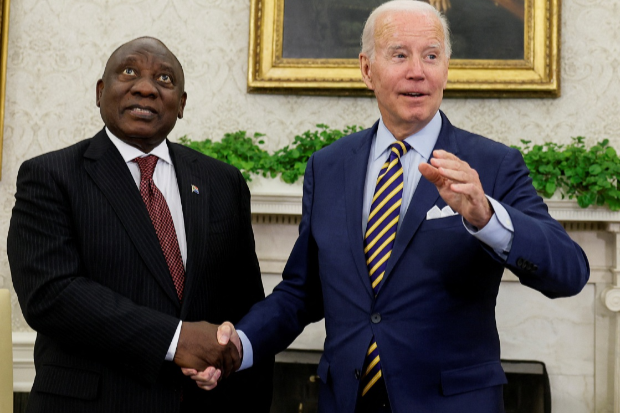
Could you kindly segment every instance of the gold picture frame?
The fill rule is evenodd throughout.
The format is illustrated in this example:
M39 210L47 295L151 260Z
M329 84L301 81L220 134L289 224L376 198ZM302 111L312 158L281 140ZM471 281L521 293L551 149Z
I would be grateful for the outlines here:
M1 180L2 162L3 137L4 127L5 105L6 77L7 68L8 46L9 13L10 5L10 0L0 0L0 10L1 14L0 19L0 178Z
M462 97L560 97L560 0L494 0L494 4L508 8L511 3L520 3L524 28L523 49L523 59L501 60L451 59L447 86L445 96ZM248 93L309 94L351 96L373 95L361 80L358 59L300 58L283 58L284 0L251 0L250 29L248 71Z

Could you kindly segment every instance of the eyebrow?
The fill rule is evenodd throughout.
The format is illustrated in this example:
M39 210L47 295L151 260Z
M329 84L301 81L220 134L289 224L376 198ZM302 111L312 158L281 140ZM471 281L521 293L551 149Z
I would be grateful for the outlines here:
M161 62L157 64L157 68L161 70L163 69L164 70L168 71L173 74L175 73L173 65L163 62ZM131 64L137 64L139 59L131 56L127 56L127 57L121 60L120 63L121 67L122 65Z

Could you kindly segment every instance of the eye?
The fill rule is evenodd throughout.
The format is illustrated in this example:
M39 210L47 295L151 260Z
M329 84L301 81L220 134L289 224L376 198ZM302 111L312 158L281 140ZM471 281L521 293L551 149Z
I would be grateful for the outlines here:
M437 55L435 54L429 54L428 57L430 60L434 60L437 59Z
M159 76L158 80L164 83L172 83L172 77L166 74L163 74Z
M131 68L125 68L122 73L128 75L135 75L135 70Z

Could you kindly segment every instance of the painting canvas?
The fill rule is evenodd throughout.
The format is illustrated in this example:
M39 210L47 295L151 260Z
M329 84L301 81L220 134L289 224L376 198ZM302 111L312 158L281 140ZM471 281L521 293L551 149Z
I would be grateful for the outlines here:
M378 0L286 0L284 5L282 57L302 59L357 59L360 49L360 38L365 21L371 11L384 1ZM489 0L451 0L442 10L449 22L453 49L452 59L524 59L524 2L515 0L500 2Z
M559 16L560 0L423 0L429 2L445 14L450 24L453 50L446 96L503 97L556 97L560 94L559 67ZM370 94L361 80L358 64L361 34L365 20L371 11L386 0L252 0L251 13L248 76L248 91L256 93L289 93L351 95Z

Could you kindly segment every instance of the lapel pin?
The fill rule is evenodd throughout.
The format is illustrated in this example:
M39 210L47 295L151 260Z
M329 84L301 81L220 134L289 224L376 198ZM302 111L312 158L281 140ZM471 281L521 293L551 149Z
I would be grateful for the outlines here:
M199 194L199 190L197 186L192 184L191 189L192 187L192 193L197 194Z

